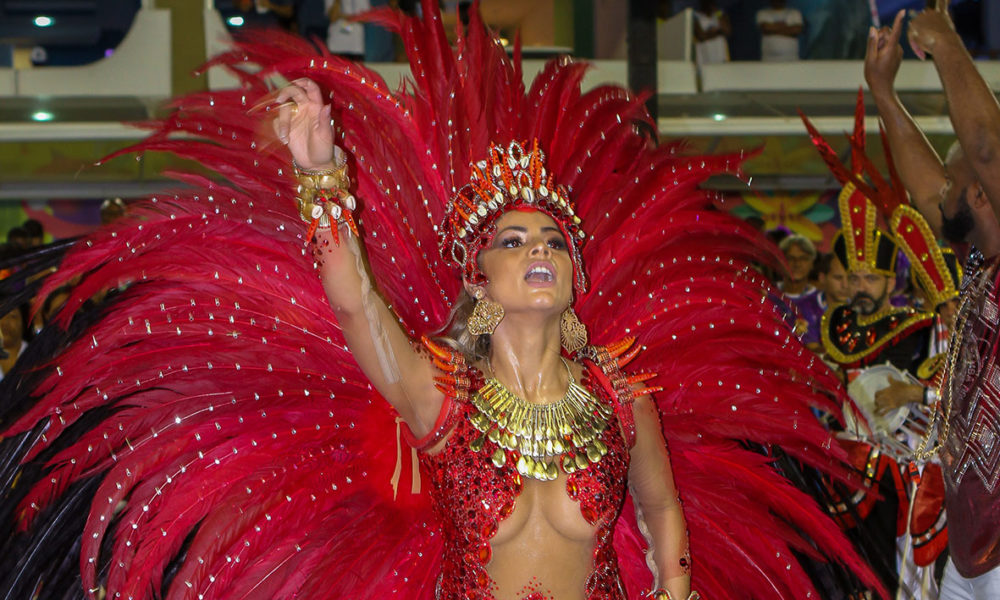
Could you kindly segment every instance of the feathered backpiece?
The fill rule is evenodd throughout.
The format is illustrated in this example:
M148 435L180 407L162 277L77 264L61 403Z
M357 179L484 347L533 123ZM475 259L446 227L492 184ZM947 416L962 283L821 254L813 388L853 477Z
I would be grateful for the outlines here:
M435 1L424 0L422 20L382 10L373 17L403 37L413 75L394 90L378 74L283 34L257 34L211 62L240 76L241 89L187 95L133 152L170 152L198 162L208 173L176 173L178 190L133 204L126 219L76 244L47 289L80 279L48 335L56 349L46 362L23 366L0 381L3 480L0 585L6 597L223 599L432 598L441 548L426 489L399 443L401 425L357 369L325 299L297 210L290 158L282 146L262 141L261 115L247 112L272 91L272 77L310 77L328 91L361 206L357 214L376 285L412 336L434 334L445 326L461 280L438 252L438 230L451 199L470 181L470 167L487 157L490 145L537 139L549 172L571 195L588 241L581 254L591 282L575 307L597 345L633 336L645 347L629 368L660 373L657 401L689 527L695 587L708 598L802 598L814 588L792 553L831 558L872 579L840 532L809 497L776 473L766 449L779 444L791 458L844 478L843 457L809 409L837 411L839 384L793 334L776 292L752 267L753 262L776 262L776 251L747 226L712 208L711 195L698 188L711 174L738 170L742 156L688 156L677 143L657 146L642 133L652 125L640 99L615 85L580 91L585 65L565 58L551 62L524 91L517 52L512 60L473 12L467 31L449 48ZM629 503L615 533L630 598L652 584Z

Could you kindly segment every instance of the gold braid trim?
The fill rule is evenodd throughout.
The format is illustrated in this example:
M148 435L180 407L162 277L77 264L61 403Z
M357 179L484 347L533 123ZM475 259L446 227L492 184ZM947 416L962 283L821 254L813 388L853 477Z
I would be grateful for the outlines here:
M831 336L831 318L835 310L845 305L830 306L821 318L821 341L825 352L838 364L846 366L853 366L880 352L885 345L898 338L909 333L918 326L930 324L935 318L935 314L896 309L899 316L908 313L908 317L902 318L897 326L874 343L856 352L844 351ZM860 318L855 322L858 326L866 327L888 317L893 315L893 310L873 314L865 318Z

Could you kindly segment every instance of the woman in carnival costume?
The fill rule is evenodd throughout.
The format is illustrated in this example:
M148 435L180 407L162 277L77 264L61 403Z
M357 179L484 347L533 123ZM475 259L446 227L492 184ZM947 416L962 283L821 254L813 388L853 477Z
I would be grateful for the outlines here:
M525 93L517 52L511 60L475 15L455 51L446 42L435 2L426 1L422 20L382 11L375 16L407 43L413 78L396 93L365 67L314 52L301 40L277 36L242 44L215 61L243 77L242 90L190 95L134 151L168 151L196 160L223 178L179 173L187 189L133 206L128 219L76 245L40 294L82 275L50 336L65 338L46 366L3 379L4 515L17 529L3 548L3 588L11 597L210 598L698 598L816 598L792 551L834 558L872 580L839 531L810 500L778 475L756 447L775 444L805 463L844 477L843 461L808 408L837 409L818 389L836 389L835 381L794 337L750 263L776 260L770 248L749 243L753 230L716 211L698 185L713 173L738 171L740 156L684 156L679 145L657 146L641 132L653 126L640 99L612 85L579 92L586 65L563 59L549 64ZM262 143L260 106L277 107L276 132L285 145ZM293 82L275 96L268 82L277 74Z

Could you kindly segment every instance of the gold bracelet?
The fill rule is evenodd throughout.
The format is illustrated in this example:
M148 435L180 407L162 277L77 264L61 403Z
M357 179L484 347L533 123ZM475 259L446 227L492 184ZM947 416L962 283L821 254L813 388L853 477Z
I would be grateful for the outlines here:
M295 172L298 182L296 197L301 216L305 222L310 222L322 218L327 211L325 205L332 200L345 195L349 186L346 165L338 168L323 170L305 170L295 167ZM323 224L329 227L329 219Z
M663 588L659 588L648 593L646 597L651 600L674 600L674 599L670 592ZM696 591L692 590L687 597L686 600L700 600L700 594Z
M310 241L317 229L333 229L334 242L340 244L335 225L347 224L351 233L358 235L357 228L351 214L357 205L355 198L348 192L349 182L346 163L331 169L314 170L301 168L293 162L298 183L296 197L301 219L310 225L307 237Z

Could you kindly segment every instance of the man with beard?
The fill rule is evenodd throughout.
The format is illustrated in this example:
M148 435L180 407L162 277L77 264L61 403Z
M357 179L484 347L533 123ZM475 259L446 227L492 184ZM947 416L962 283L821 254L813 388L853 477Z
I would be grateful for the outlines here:
M941 79L958 142L951 148L943 165L897 96L893 87L903 53L899 45L902 12L890 28L871 31L864 73L882 118L901 178L915 205L935 231L954 244L961 255L970 243L954 335L944 367L944 381L936 428L946 487L945 500L949 521L949 560L941 587L942 600L1000 598L1000 442L1000 368L996 362L1000 339L1000 227L1000 105L968 55L947 14L947 3L939 1L934 9L925 10L911 20L909 30L910 44L920 57L931 55Z
M838 260L847 265L847 281L850 300L847 304L830 307L824 315L821 331L824 351L847 372L848 381L852 380L863 367L889 363L899 369L914 372L926 355L926 348L933 315L916 311L909 307L895 307L889 302L895 286L895 266L898 246L889 234L873 226L866 231L863 224L845 224L845 232L835 238L833 248ZM875 208L868 199L855 191L846 203L847 210L856 213L858 209L870 215L870 219L862 216L865 222L875 223ZM842 219L846 219L844 210L845 202L842 201Z
M955 293L955 284L927 224L908 202L889 155L889 179L879 173L865 150L864 97L859 91L855 112L855 129L849 136L851 147L850 169L840 163L839 155L803 114L803 120L815 146L842 186L838 201L842 229L832 241L837 264L846 266L848 303L827 309L821 330L825 352L844 372L851 394L868 418L869 429L849 422L849 431L837 437L866 486L859 490L846 490L832 483L827 508L836 516L897 599L937 600L937 589L933 574L934 564L946 545L942 504L943 486L940 467L912 469L904 459L920 441L908 418L924 410L923 385L910 386L930 351L939 352L930 344L936 315L906 307L894 307L890 300L896 284L896 261L901 246L909 259L919 287L935 302ZM844 590L828 589L828 597L871 598L872 591L850 581ZM870 388L884 388L886 376L891 383L878 393L882 403L906 408L885 419L876 411ZM882 209L889 231L878 228L876 204Z

